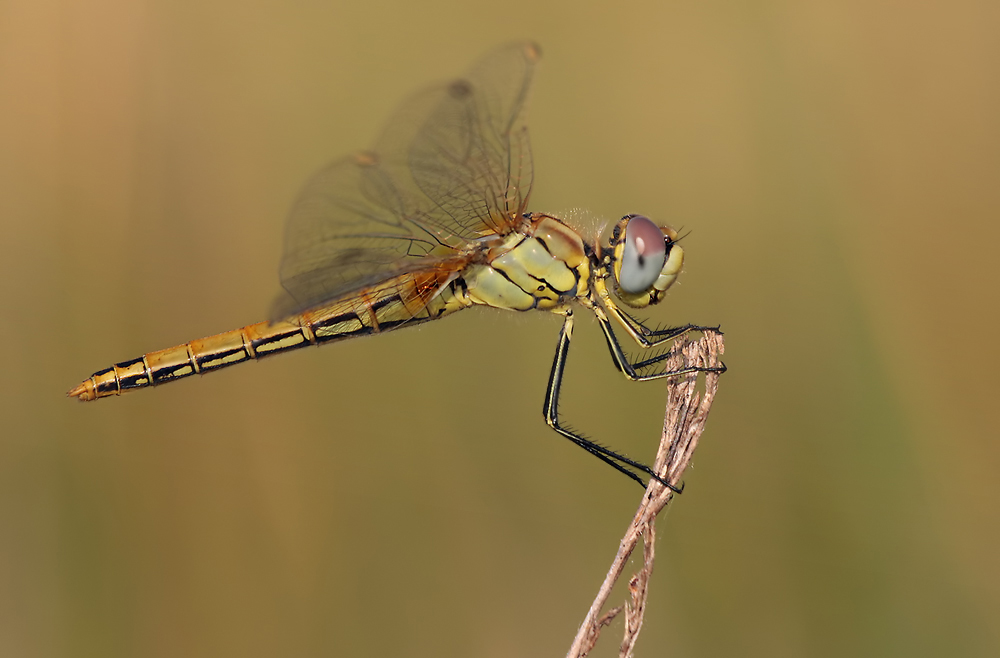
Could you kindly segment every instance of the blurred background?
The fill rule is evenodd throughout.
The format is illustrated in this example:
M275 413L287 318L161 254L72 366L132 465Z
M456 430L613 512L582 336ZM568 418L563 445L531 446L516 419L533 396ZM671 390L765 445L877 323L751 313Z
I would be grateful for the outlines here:
M265 319L277 282L283 220L301 184L321 164L372 143L396 102L421 85L459 75L488 49L514 38L536 38L544 49L530 111L536 169L532 209L560 214L579 207L606 221L637 211L688 231L686 272L651 318L656 322L722 324L729 367L683 495L660 521L657 561L640 656L994 656L1000 654L1000 536L997 343L1000 226L1000 5L992 1L901 2L381 2L5 0L0 9L0 656L559 656L565 653L642 494L637 486L546 429L540 411L559 318L474 311L414 329L290 355L84 406L64 393L96 369L150 351ZM662 420L665 385L628 383L613 370L595 322L578 324L561 413L573 426L637 458L652 459ZM595 654L617 655L620 621Z

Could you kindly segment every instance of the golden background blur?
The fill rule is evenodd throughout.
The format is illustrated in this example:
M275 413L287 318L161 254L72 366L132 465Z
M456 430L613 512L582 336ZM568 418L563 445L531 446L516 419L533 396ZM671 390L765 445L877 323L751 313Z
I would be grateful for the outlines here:
M513 38L536 38L544 51L530 110L536 173L532 209L558 213L580 207L607 221L635 211L689 230L686 272L651 318L661 323L720 323L727 334L729 367L684 494L661 521L656 569L640 656L992 656L1000 654L1000 444L997 431L1000 205L1000 7L996 0L940 2L380 2L9 0L0 4L0 413L0 656L557 656L565 653L640 497L639 488L545 428L539 411L560 321L554 317L473 311L419 328L294 354L90 405L67 401L64 391L111 362L264 319L275 292L284 216L306 176L332 158L370 145L399 99L425 84L459 75L488 49ZM664 385L628 383L613 370L595 322L578 324L562 412L575 427L634 456L651 460L662 420ZM597 655L617 655L620 621L601 642Z

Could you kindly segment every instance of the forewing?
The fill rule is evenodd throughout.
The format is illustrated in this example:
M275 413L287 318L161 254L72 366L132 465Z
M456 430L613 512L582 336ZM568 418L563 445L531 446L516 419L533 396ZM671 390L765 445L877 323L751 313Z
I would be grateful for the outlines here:
M427 211L442 228L469 239L491 234L504 234L517 225L526 207L532 183L533 171L525 108L540 50L534 43L519 42L509 44L490 53L459 80L417 96L399 110L378 143L377 150L394 178L405 188L430 201Z
M487 55L461 80L427 89L406 100L396 111L373 151L333 163L316 174L301 193L288 220L280 276L286 294L276 302L271 317L283 317L326 303L393 276L426 268L447 269L460 267L484 235L507 233L520 219L530 191L532 172L524 108L538 52L537 45L520 43L507 45Z

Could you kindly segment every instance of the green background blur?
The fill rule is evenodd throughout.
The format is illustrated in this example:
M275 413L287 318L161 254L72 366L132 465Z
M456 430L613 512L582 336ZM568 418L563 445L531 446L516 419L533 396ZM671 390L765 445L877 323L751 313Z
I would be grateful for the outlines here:
M87 406L65 399L65 390L112 362L263 319L276 287L283 219L303 180L328 160L371 144L394 105L416 87L458 75L487 50L511 38L535 38L544 49L530 111L537 174L532 209L558 213L579 207L609 221L635 211L689 230L686 272L652 319L664 323L720 323L726 332L729 366L685 492L661 522L658 562L639 654L650 656L1000 656L1000 443L997 430L1000 196L1000 6L995 0L798 2L256 2L3 0L0 8L0 656L560 656L566 651L640 497L639 488L547 430L539 414L559 318L473 311L417 329L294 354ZM662 420L664 385L627 383L612 368L595 323L587 319L577 328L562 412L575 427L634 456L651 460ZM595 655L616 655L620 621Z

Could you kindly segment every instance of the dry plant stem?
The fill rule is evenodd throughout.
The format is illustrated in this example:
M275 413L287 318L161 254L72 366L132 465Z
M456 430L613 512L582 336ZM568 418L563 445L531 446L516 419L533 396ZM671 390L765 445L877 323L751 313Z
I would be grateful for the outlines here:
M611 567L567 654L568 658L583 658L593 649L602 629L621 612L625 612L625 628L619 658L630 658L643 622L649 582L653 566L655 537L654 522L657 515L673 497L673 492L652 478L641 503L621 542ZM663 432L654 464L654 471L675 486L679 484L696 448L717 390L720 372L705 373L705 389L703 395L697 393L698 372L669 379L668 398ZM723 337L720 333L706 332L699 340L686 341L665 366L671 371L690 367L719 367L724 349ZM624 571L628 560L642 537L644 548L643 567L629 580L629 601L601 615L614 586Z

